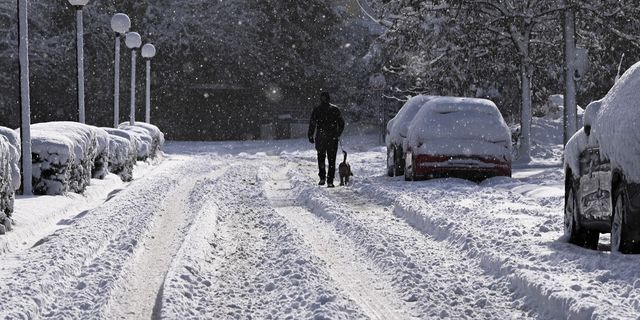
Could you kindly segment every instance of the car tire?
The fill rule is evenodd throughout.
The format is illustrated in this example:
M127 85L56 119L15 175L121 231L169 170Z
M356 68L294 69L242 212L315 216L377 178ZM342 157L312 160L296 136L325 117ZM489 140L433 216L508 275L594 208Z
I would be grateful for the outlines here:
M587 239L587 234L584 229L580 226L578 217L579 213L579 209L578 202L573 184L573 179L569 176L565 198L564 215L564 232L568 239L568 242L580 246L584 247Z
M394 174L395 176L399 176L404 175L404 168L403 153L402 148L398 146L394 148L394 165L395 163L394 170Z
M615 189L613 199L613 214L611 226L611 252L630 253L640 253L640 244L636 241L630 238L629 220L628 196L623 182L617 187Z

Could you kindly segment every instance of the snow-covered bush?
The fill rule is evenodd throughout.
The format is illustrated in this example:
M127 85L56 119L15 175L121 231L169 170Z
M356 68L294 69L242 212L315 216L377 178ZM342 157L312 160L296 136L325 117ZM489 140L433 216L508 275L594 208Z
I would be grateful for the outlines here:
M133 127L133 130L129 130L108 128L104 128L110 135L114 135L119 136L126 139L130 141L132 147L135 152L137 160L141 161L145 161L149 157L152 140L152 137L144 129Z
M4 127L0 127L0 136L4 136L8 141L11 147L14 158L14 161L11 162L11 174L13 186L14 190L18 190L21 186L20 157L21 159L21 145L19 133L15 130L8 128Z
M93 163L92 173L92 177L98 179L104 179L107 174L108 174L109 170L110 144L110 136L105 130L98 128L90 127L95 131L96 137L96 154Z
M12 151L10 149L10 145L8 141L4 136L0 136L0 224L3 224L12 210L13 206L14 192L12 185L11 172ZM0 229L0 234L5 234L4 225Z
M11 228L8 219L13 211L15 195L15 191L20 188L21 179L19 163L20 159L20 146L19 137L15 131L4 127L0 127L0 227L0 234Z
M534 116L547 118L552 119L558 119L562 117L563 113L562 111L564 103L564 98L562 94L553 94L555 95L550 95L545 103L538 104L534 106L533 110Z
M145 130L151 139L149 154L149 158L155 158L159 153L165 141L164 134L160 131L158 127L151 124L146 123L142 122L136 122L133 126L128 123L130 122L124 122L118 127L121 129L144 133ZM143 129L143 131L139 129Z
M95 161L99 161L99 167L96 173L100 176L104 169L104 165L108 160L108 135L99 128L74 122L50 122L33 124L31 128L32 132L32 158L34 186L34 194L62 194L68 191L82 193L90 183Z
M126 182L132 180L133 168L137 159L137 151L138 141L136 137L126 131L112 128L104 128L105 132L109 132L109 171L119 176L121 180Z
M69 190L70 173L72 164L75 160L74 143L68 138L62 135L55 135L48 132L32 128L31 134L32 150L32 160L33 190L34 194L47 195L56 195L63 194Z

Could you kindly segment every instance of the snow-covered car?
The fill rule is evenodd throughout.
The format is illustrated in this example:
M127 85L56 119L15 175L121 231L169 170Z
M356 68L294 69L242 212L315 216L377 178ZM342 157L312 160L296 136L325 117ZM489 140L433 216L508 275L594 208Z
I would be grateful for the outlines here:
M587 106L584 116L584 127L571 137L565 148L565 191L564 229L568 242L584 247L597 249L600 233L611 233L611 252L640 253L640 89L640 63L635 63L611 89L603 99L593 102Z
M404 174L404 160L403 143L407 136L408 128L415 115L426 102L435 97L432 96L419 95L411 98L407 101L393 118L387 122L385 139L387 151L387 172L389 176L398 176Z
M423 178L446 177L457 177L475 180L480 180L495 176L511 176L511 137L510 130L493 102L485 99L453 97L435 97L424 104L409 125L407 137L403 146L405 153L405 180L412 180Z

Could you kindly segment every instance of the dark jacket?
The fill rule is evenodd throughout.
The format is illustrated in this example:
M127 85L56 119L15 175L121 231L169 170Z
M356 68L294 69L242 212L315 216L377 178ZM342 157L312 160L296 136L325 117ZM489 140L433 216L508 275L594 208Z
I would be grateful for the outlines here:
M336 106L326 103L322 103L313 109L310 120L308 134L308 138L311 139L315 138L315 143L316 149L328 147L330 143L337 143L344 129L345 124L340 111Z

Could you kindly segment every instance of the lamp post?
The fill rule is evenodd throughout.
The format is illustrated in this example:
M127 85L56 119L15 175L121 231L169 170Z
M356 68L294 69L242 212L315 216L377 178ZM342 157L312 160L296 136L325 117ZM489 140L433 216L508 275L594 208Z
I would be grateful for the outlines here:
M126 34L125 43L128 48L131 49L131 91L130 95L131 99L130 110L130 124L133 125L135 124L135 84L136 62L136 50L140 47L142 43L140 35L136 32L130 32Z
M21 146L22 184L23 195L32 195L32 160L31 147L30 124L30 104L29 81L28 39L28 14L27 10L28 4L28 0L18 0L18 6L19 28L19 49L20 71L20 88L21 92L20 96L21 112L21 128L20 132Z
M80 123L85 123L84 84L84 62L83 49L84 45L83 40L83 23L82 8L87 4L89 0L69 0L69 3L76 9L76 26L77 56L77 92L78 98L79 120Z
M111 22L111 26L112 30L116 33L115 42L115 55L114 62L115 60L114 71L114 128L117 128L119 124L119 110L120 88L120 48L121 36L126 34L131 26L131 22L129 18L126 14L121 13L117 13L112 17Z
M146 95L145 106L146 104L145 121L146 123L150 123L151 101L150 95L151 89L151 59L155 56L156 52L156 48L151 44L147 43L142 47L141 52L142 57L146 59Z

